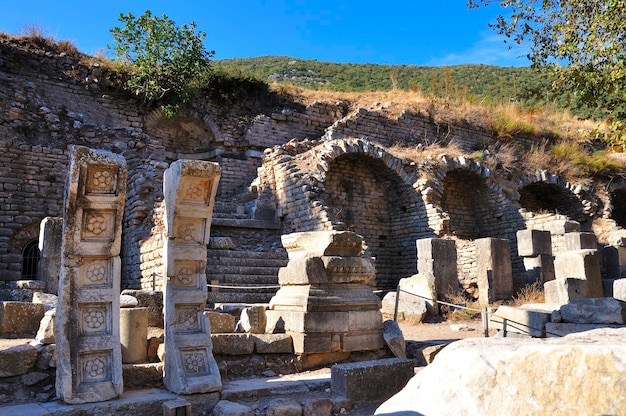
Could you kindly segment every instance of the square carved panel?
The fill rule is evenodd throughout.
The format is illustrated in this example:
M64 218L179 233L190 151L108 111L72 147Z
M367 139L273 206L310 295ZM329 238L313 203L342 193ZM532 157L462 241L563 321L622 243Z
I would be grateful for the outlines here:
M115 210L102 210L86 209L83 211L81 235L81 239L89 241L90 240L113 241L115 236L116 222Z
M87 168L87 174L85 178L85 193L94 195L114 195L117 193L118 171L118 167L114 166L98 165L89 165Z

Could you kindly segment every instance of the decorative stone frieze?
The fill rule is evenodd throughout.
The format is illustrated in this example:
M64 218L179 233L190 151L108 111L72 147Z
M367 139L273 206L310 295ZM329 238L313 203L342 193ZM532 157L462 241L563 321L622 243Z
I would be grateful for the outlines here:
M187 160L177 160L165 172L163 184L165 199L165 234L164 273L166 281L164 285L165 321L165 344L166 356L164 368L164 385L172 392L186 394L216 391L221 390L221 380L218 368L212 352L211 332L208 318L203 314L207 299L206 265L207 259L207 247L210 237L210 228L214 202L221 171L218 164L211 162Z
M58 291L58 299L55 332L57 361L56 384L57 396L64 402L74 404L103 401L117 397L123 392L122 365L119 326L119 302L121 263L119 257L127 172L124 158L113 153L72 145L65 194L65 205L63 225L62 263Z

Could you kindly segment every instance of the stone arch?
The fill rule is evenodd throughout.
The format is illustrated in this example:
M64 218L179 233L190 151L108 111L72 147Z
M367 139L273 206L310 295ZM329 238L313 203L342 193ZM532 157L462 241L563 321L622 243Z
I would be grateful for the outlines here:
M519 201L521 207L532 213L546 213L561 214L581 223L585 221L585 216L589 214L585 209L581 200L580 194L583 189L573 187L564 181L557 180L551 181L533 181L519 188L519 192L520 196Z
M182 110L171 118L166 116L161 109L156 109L146 117L146 131L151 135L159 139L167 152L170 159L174 160L189 155L207 154L207 158L211 156L211 151L215 151L216 143L220 141L218 137L219 129L216 123L207 115L203 116L195 111Z
M503 198L496 190L489 186L485 178L470 169L464 168L456 168L448 171L443 179L443 189L441 201L441 208L447 215L449 220L446 232L463 240L472 240L487 237L497 237L494 233L494 224L501 213Z
M390 291L395 288L400 278L407 277L417 272L417 257L415 241L420 238L433 237L433 232L428 226L424 205L420 195L413 187L413 177L402 169L403 161L392 156L383 149L362 140L339 140L318 153L319 159L323 160L321 172L324 192L322 199L332 223L332 228L339 230L351 230L364 237L369 253L374 257L377 271L377 288Z

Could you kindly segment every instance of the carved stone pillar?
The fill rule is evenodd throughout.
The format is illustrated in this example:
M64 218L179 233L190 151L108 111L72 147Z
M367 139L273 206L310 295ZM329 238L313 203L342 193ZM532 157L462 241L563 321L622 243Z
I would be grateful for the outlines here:
M164 180L166 239L164 258L164 274L166 278L164 295L165 311L165 343L166 355L164 369L164 383L167 389L173 392L185 394L202 393L221 390L221 380L217 364L213 356L209 320L203 313L207 298L206 262L213 206L221 171L218 164L211 162L188 160L177 160L165 171Z
M63 228L62 259L55 327L57 365L56 376L56 389L58 398L72 404L105 401L119 396L123 391L122 368L119 328L120 260L121 227L126 189L127 170L124 158L112 153L72 145L68 177L65 190L65 202Z

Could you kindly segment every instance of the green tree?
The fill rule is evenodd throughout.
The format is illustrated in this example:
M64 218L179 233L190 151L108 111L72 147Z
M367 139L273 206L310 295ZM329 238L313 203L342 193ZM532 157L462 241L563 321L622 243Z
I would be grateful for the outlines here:
M119 20L123 25L110 30L114 41L113 48L117 61L128 65L128 75L125 86L135 94L148 101L159 101L168 117L174 115L180 104L189 102L197 90L201 88L211 71L210 58L214 55L214 51L207 51L202 43L207 34L196 30L196 23L184 24L179 27L164 14L160 17L154 16L148 9L143 15L136 17L131 14L120 14Z
M510 41L526 45L529 49L528 57L536 69L543 71L551 78L554 92L571 97L570 107L587 110L587 115L593 114L615 120L622 124L626 119L626 0L511 0L505 1L483 0L467 0L470 8L497 2L504 8L496 23L491 26Z

